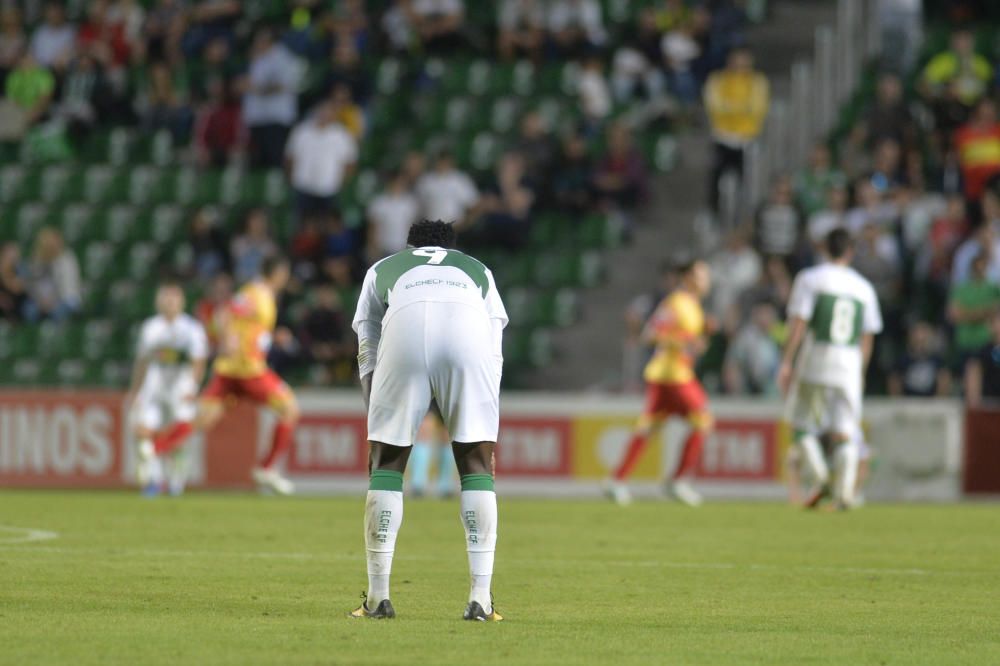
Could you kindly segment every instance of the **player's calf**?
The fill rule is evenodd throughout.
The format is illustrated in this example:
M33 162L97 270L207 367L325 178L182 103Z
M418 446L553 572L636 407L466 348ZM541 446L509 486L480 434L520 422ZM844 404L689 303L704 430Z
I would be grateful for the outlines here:
M466 444L455 442L453 448L461 482L461 494L460 507L462 522L465 529L471 584L465 619L487 621L495 621L500 618L493 610L491 589L497 534L498 513L494 482L494 443L486 442Z

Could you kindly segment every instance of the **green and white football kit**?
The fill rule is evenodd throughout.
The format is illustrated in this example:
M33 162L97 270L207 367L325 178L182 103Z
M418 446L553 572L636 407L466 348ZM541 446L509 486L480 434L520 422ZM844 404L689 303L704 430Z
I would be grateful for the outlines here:
M364 279L353 327L359 338L359 369L362 377L373 371L368 420L369 440L397 446L411 446L433 397L454 442L496 442L499 424L499 389L502 370L502 332L509 320L490 270L479 261L459 251L435 247L409 248L372 265Z
M872 284L851 267L827 263L800 272L794 282L788 308L788 316L800 318L808 323L808 331L797 361L797 387L789 396L788 416L796 429L816 435L830 430L856 439L859 435L862 412L863 379L862 336L881 332L883 323L877 297Z

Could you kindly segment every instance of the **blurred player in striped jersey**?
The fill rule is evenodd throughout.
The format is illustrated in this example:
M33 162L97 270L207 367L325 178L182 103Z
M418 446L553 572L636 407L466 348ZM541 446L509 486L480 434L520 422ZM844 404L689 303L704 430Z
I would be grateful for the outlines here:
M213 365L213 375L200 395L197 415L193 423L179 423L154 441L155 452L160 455L177 447L194 431L207 431L221 419L228 404L243 399L271 408L278 417L269 452L253 472L253 477L258 486L282 494L291 494L294 490L293 484L279 473L275 464L290 446L299 411L295 397L288 385L267 365L267 356L277 320L277 296L285 287L290 276L289 261L282 257L271 257L264 260L260 277L242 287L227 307L221 308L217 318L219 334L219 353Z
M666 485L667 492L677 499L691 506L698 506L702 499L687 480L697 466L705 439L712 426L713 420L708 410L707 397L694 372L695 360L705 349L706 321L700 302L709 292L711 285L710 269L705 261L697 260L680 267L680 286L661 302L647 323L642 335L643 341L656 346L654 355L645 368L644 377L647 384L645 408L631 437L624 457L607 486L609 496L619 504L628 504L632 499L625 483L645 449L651 435L659 429L667 418L674 416L683 417L691 427L684 443L680 461Z
M165 280L156 292L156 315L146 320L142 326L127 400L133 430L139 449L138 479L145 495L155 495L161 492L165 474L161 459L156 455L153 439L157 432L169 424L190 424L196 413L196 400L198 389L204 375L208 349L205 331L198 321L184 312L185 296L180 283ZM166 473L170 494L177 495L183 491L185 480L184 464L178 453L167 461L170 468Z

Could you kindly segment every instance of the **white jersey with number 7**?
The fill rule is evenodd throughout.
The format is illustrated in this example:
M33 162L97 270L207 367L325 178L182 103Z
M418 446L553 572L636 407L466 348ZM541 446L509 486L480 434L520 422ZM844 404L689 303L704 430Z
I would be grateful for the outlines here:
M801 318L808 323L808 333L798 361L798 377L801 382L843 389L849 393L860 393L863 366L861 340L864 335L881 333L883 323L877 296L871 283L851 267L829 263L825 263L802 271L795 277L788 307L789 318Z

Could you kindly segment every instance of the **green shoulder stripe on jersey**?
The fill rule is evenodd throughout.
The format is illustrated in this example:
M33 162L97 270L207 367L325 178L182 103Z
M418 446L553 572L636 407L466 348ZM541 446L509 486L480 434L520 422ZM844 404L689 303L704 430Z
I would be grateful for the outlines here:
M864 308L862 301L851 297L820 292L817 296L812 318L809 323L815 340L822 343L843 346L855 346L859 344L861 336Z
M485 265L475 259L456 250L443 250L435 251L416 249L408 249L390 256L373 267L376 275L376 291L383 302L388 303L388 295L403 274L414 268L421 266L445 266L457 268L467 274L472 281L480 288L484 299L490 289Z

